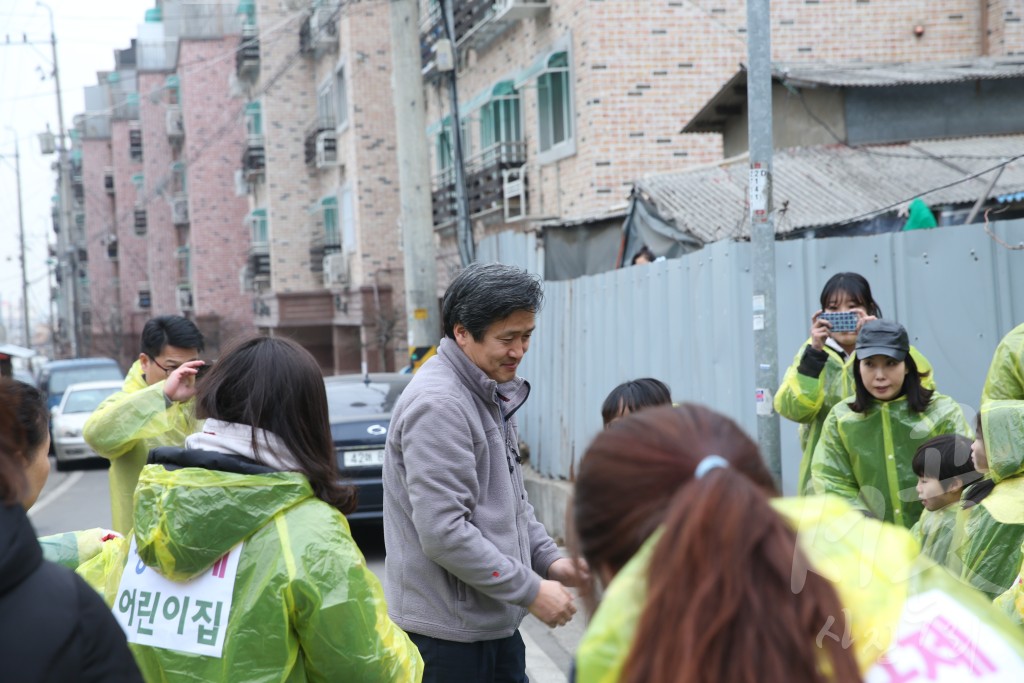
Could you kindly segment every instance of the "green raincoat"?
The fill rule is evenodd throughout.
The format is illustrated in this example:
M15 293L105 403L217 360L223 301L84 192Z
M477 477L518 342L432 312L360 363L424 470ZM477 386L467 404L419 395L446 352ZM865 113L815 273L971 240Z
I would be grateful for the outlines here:
M995 351L982 393L981 416L985 449L990 469L989 476L995 483L993 490L980 504L961 513L964 539L960 554L963 564L961 577L994 597L1011 587L1018 574L1022 561L1020 546L1024 540L1024 325L1020 325L1005 336Z
M915 490L918 480L912 468L912 458L920 445L934 436L951 433L973 436L959 405L949 397L934 393L926 410L919 414L911 410L905 396L887 401L876 401L863 413L854 412L846 402L837 404L826 419L811 464L812 482L815 492L835 494L866 510L879 519L910 528L916 523L924 508Z
M810 485L810 463L826 418L833 407L843 400L854 396L855 390L853 373L855 369L853 357L844 359L840 353L827 345L823 346L828 359L819 377L813 377L800 373L798 369L805 352L812 342L809 338L799 349L791 366L787 369L774 400L774 408L782 416L800 424L799 435L802 453L798 476L797 493L801 495L814 494L813 489ZM910 351L922 376L922 384L927 388L935 390L934 378L930 362L912 345Z
M1013 621L1019 625L1024 626L1024 564L1023 562L1020 571L1012 586L1005 592L994 600L994 604L1002 611L1010 617ZM1024 545L1022 545L1021 553L1024 557Z
M113 529L125 535L132 529L132 498L140 472L145 464L149 451L160 446L183 446L186 436L199 430L193 413L194 401L168 404L164 394L164 381L148 386L143 378L140 362L136 361L127 375L122 390L105 399L84 424L83 438L99 455L110 460L109 478Z
M797 529L799 545L815 570L833 582L847 617L848 633L837 633L824 624L820 636L848 642L866 679L910 682L942 680L968 680L964 667L970 667L969 657L954 657L957 652L983 655L993 667L978 667L972 680L1017 680L1024 675L1024 634L978 593L966 587L924 555L907 531L867 518L834 496L775 499L771 505ZM617 683L632 645L634 633L646 599L646 577L649 560L660 534L656 532L612 580L577 649L577 683ZM922 663L922 644L939 633L948 633L958 630L949 649L941 647ZM993 653L1002 651L998 661Z
M961 505L957 502L934 511L924 510L918 521L911 529L911 533L921 546L921 551L933 559L937 563L947 567L949 553L953 542L958 510Z
M192 467L168 470L161 465L147 465L141 473L136 496L134 535L141 561L175 583L218 574L214 563L240 543L241 548L220 658L133 642L132 628L128 629L130 646L147 681L291 682L324 681L355 683L414 682L422 679L422 659L407 635L388 618L381 585L368 568L342 514L314 496L307 478L297 473L238 474ZM103 554L80 568L79 573L102 592L114 611L126 611L127 596L120 590L129 544L121 539L118 555ZM172 637L177 622L158 619L147 627ZM167 617L168 602L165 597L163 617Z

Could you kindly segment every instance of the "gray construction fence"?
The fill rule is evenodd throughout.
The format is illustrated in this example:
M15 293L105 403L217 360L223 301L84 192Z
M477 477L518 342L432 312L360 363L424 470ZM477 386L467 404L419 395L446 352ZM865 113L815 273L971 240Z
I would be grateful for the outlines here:
M669 383L674 400L700 402L731 416L752 435L756 433L750 244L725 240L678 258L545 285L545 301L530 350L519 371L532 383L532 396L518 415L522 437L530 446L532 467L547 477L572 480L585 447L601 427L600 406L605 396L618 382L649 375ZM776 244L777 311L780 378L807 337L822 286L833 273L855 271L868 278L884 316L905 324L913 342L932 363L939 391L961 401L972 421L994 347L1005 333L1024 320L1024 219L984 225L959 226L869 236L781 241ZM532 235L503 236L480 243L479 259L515 264L538 273L537 245ZM781 419L784 491L792 492L800 455L795 423Z

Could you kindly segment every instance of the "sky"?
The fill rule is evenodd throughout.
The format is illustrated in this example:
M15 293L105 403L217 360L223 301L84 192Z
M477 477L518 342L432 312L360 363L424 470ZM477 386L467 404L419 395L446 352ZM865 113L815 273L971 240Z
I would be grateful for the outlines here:
M57 103L54 85L49 13L34 0L0 0L0 317L7 328L21 329L21 275L19 259L18 212L14 155L17 138L20 155L22 196L29 291L29 314L33 325L48 321L47 241L55 241L49 209L55 189L56 173L50 169L57 155L41 155L37 135L47 129L58 131ZM77 0L47 0L47 5L52 9L60 72L65 126L70 129L74 115L84 111L84 86L96 84L96 72L113 69L113 50L128 47L148 9L156 5L155 0L106 0L94 3ZM8 342L22 344L21 335L9 335ZM23 34L31 44L22 44Z

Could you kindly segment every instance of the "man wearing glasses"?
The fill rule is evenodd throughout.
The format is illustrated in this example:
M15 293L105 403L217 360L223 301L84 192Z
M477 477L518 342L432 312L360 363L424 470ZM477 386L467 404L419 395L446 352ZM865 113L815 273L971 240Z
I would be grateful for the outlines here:
M180 316L168 315L150 319L144 326L141 337L141 353L129 372L121 391L108 397L88 419L83 428L84 439L101 456L111 461L109 473L113 529L125 535L133 526L133 494L150 449L161 446L183 446L186 436L198 430L194 414L195 378L203 362L198 358L204 347L203 336L193 322Z

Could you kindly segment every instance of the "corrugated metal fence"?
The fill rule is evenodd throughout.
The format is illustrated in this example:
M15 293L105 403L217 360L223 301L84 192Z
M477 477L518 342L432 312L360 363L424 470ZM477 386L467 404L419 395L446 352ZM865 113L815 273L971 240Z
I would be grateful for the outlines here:
M533 386L531 397L519 415L522 436L530 445L533 468L550 477L572 479L581 454L601 425L600 406L607 393L621 381L648 375L667 381L676 401L700 401L734 418L752 434L756 433L751 300L751 254L748 243L718 242L685 257L546 285L546 300L530 350L520 370ZM1000 338L1024 317L1024 251L1002 247L978 225L849 238L811 239L776 243L780 376L806 337L823 283L835 272L856 271L868 278L884 316L905 324L915 345L931 360L939 390L974 410L993 351ZM538 271L534 236L519 235L481 243L480 260L498 260ZM791 491L800 454L794 423L782 420L782 442L785 490ZM1010 245L1024 244L1024 220L992 224L994 235Z

